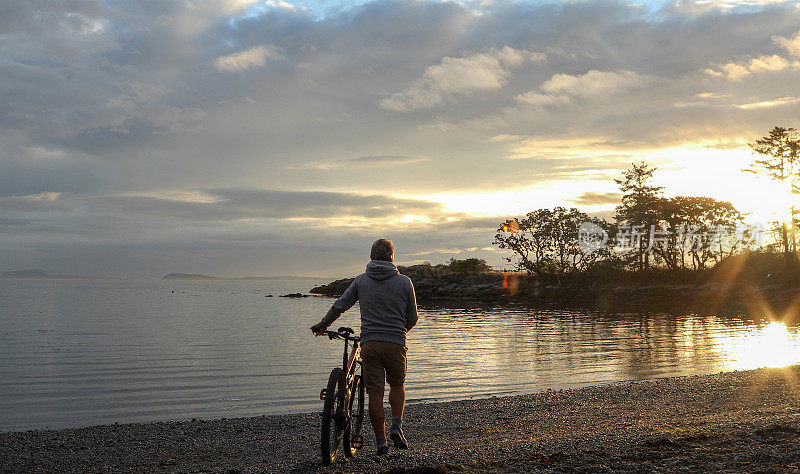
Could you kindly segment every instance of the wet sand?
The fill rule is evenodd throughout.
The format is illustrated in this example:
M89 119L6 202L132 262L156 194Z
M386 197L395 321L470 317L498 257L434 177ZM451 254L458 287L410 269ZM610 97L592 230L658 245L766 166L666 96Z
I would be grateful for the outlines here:
M366 436L366 448L355 458L324 467L319 461L319 413L212 420L112 425L73 429L0 433L0 469L4 472L96 472L100 471L225 472L307 472L312 471L425 472L636 471L719 470L740 472L800 470L800 367L770 369L627 383L518 396L408 406L404 424L412 450L404 451L392 449L388 455L376 458L372 434Z

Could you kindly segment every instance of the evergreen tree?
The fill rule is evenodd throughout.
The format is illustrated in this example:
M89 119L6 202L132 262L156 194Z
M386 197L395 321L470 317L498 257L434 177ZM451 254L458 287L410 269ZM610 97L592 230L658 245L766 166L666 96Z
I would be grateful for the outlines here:
M797 168L800 157L800 136L795 128L786 128L775 126L767 135L748 145L756 153L766 157L762 159L756 159L749 168L743 171L764 174L771 179L782 183L789 192L796 194L800 193L797 180L798 176ZM796 251L796 217L797 211L792 203L787 210L789 221L783 220L774 223L778 229L782 248L785 254Z
M657 169L642 162L638 164L632 164L631 168L623 173L623 178L614 180L623 193L622 202L616 209L615 219L619 225L632 226L634 232L638 228L641 236L636 243L637 247L632 250L636 269L648 268L650 265L649 254L646 250L650 244L650 228L658 223L659 219L658 203L663 187L653 186L650 182L654 173Z

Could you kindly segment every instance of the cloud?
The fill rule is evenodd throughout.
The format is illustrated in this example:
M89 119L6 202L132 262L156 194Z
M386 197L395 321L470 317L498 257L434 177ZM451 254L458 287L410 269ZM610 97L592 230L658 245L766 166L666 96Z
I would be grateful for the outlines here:
M238 12L255 3L259 0L221 0L220 4L221 3L226 12ZM271 0L266 3L270 3L275 0Z
M523 94L518 95L514 98L517 102L525 105L540 106L552 106L567 105L572 103L572 99L567 95L560 95L544 94L534 91L530 91Z
M17 196L8 196L0 197L0 211L29 212L51 212L60 208L63 210L63 201L61 193L49 192L45 192L36 194Z
M512 75L512 70L520 66L526 61L544 61L545 54L520 50L516 50L508 46L498 49L491 48L488 53L476 53L466 54L458 58L444 57L439 64L428 67L425 71L422 78L404 91L396 93L380 101L380 107L392 111L405 112L439 106L459 95L470 95L476 92L498 90L505 86Z
M205 221L234 221L244 219L287 219L343 217L384 218L417 212L426 213L436 209L437 204L427 201L397 198L385 195L365 195L350 193L315 191L291 191L244 188L200 190L201 199L187 199L184 192L178 199L165 196L108 196L91 201L92 208L99 212L109 212L127 214L137 214Z
M797 31L791 38L787 38L782 36L773 36L772 38L775 43L776 44L787 51L791 56L795 57L800 58L800 31Z
M493 142L516 142L524 138L523 136L519 135L500 134L491 137L486 141Z
M749 68L752 71L779 71L787 68L792 65L790 62L778 55L765 56L767 55L754 58L750 61Z
M737 105L738 108L747 110L750 109L755 109L768 108L785 105L794 104L800 102L800 98L792 97L783 97L776 99L749 103Z
M708 69L704 72L709 75L719 77L724 77L735 81L740 80L752 74L763 72L772 72L781 71L787 69L796 69L800 68L800 61L790 61L778 55L763 55L752 59L746 62L740 63L730 62L720 67L720 70Z
M217 70L225 72L239 72L251 69L266 67L268 60L274 60L283 58L276 47L272 45L260 45L241 51L221 56L214 60L214 66Z
M273 8L280 9L286 11L295 12L301 10L297 6L291 3L287 2L283 0L266 0L260 5L258 7L261 12L266 12L268 8Z
M593 192L586 192L574 198L568 199L570 201L580 205L592 206L597 205L618 204L623 194L614 192L601 193Z
M735 13L749 9L772 5L784 5L792 3L794 0L676 0L668 3L661 9L692 15L696 15L713 14L718 12L723 13Z
M363 168L386 167L398 166L423 162L428 161L428 157L397 155L374 155L342 160L320 161L305 163L291 166L292 169L315 169L324 170L342 168Z
M610 94L614 94L628 90L645 86L652 81L652 78L630 71L605 71L591 70L585 74L578 76L573 76L565 74L556 74L549 80L542 84L540 88L545 92L551 94L565 94L579 97L590 98Z
M637 149L636 145L625 142L614 142L599 136L585 136L583 137L558 138L536 137L525 137L512 145L510 154L506 155L506 159L517 160L527 159L550 160L561 160L573 158L594 158L598 160L603 160L609 158L628 158L632 155L618 154L618 151L628 149Z
M48 193L0 198L0 212L13 212L11 217L0 217L0 248L16 241L15 263L10 265L0 252L0 265L5 268L27 268L35 262L44 263L49 270L80 269L78 273L112 275L132 271L155 276L181 269L202 269L206 273L235 276L273 274L342 275L363 265L371 241L379 237L391 237L398 246L398 260L404 263L410 254L440 245L443 234L451 245L463 248L487 245L499 219L478 219L456 214L442 215L440 204L376 194L268 190L247 188L168 190L149 196L82 196ZM439 252L433 251L433 259L443 260Z
M540 89L543 93L532 91L518 95L514 98L518 103L535 106L557 106L571 104L574 99L592 99L615 96L624 92L644 87L653 82L656 78L631 71L605 71L591 70L582 75L555 74L547 81L541 84Z
M0 197L7 196L34 195L51 192L60 193L92 192L114 177L106 164L94 162L93 160L79 159L49 147L17 147L5 144L0 161Z

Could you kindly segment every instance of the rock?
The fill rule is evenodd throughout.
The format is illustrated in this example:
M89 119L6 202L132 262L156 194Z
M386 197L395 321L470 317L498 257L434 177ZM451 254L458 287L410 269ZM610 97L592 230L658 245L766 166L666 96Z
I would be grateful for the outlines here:
M345 290L347 289L354 279L352 278L343 279L337 280L326 285L322 285L311 289L309 293L322 295L327 296L333 296L337 297L344 293Z
M299 293L288 293L290 294L283 295L279 295L279 297L288 298L304 298L310 296Z

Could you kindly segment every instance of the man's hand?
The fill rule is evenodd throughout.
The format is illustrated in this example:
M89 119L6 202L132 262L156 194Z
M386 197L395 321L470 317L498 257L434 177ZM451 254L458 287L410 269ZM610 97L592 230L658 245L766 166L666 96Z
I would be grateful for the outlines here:
M328 327L321 323L318 323L310 327L311 331L316 335L314 336L319 336L323 334L327 328Z

